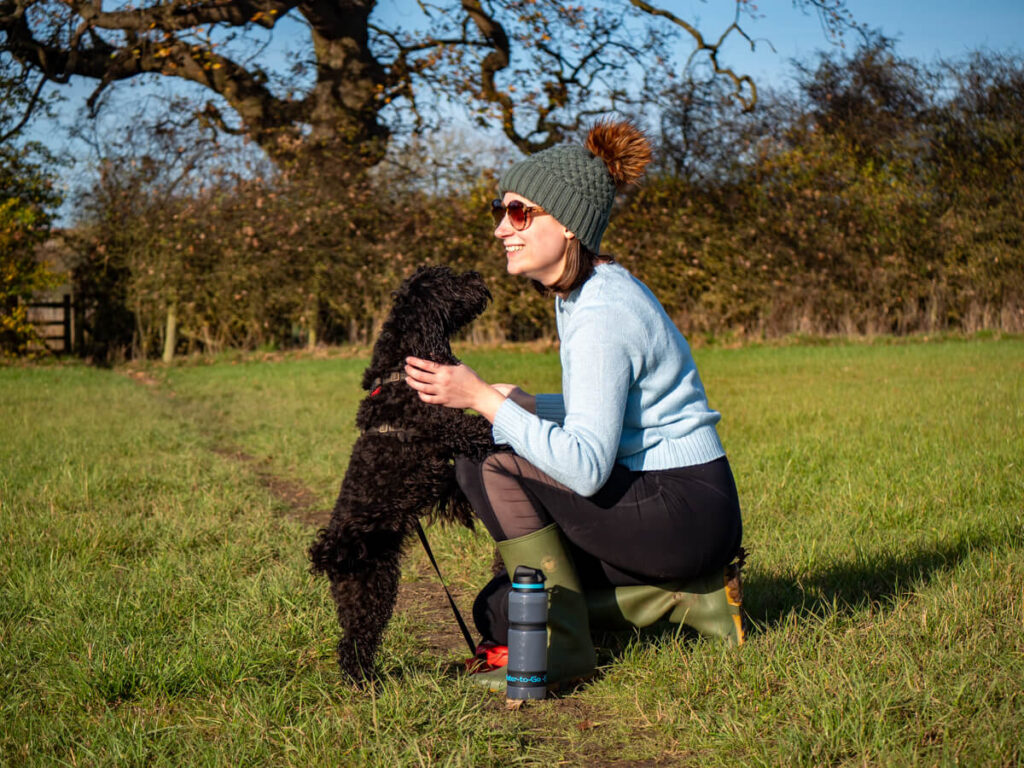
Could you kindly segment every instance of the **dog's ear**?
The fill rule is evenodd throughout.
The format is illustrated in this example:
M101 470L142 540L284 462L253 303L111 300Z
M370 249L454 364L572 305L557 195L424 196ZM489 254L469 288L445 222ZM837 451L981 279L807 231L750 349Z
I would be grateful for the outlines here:
M419 326L409 333L406 345L411 353L423 358L441 362L450 362L452 357L447 328L447 317L436 307L428 307L426 311L421 315L422 321Z

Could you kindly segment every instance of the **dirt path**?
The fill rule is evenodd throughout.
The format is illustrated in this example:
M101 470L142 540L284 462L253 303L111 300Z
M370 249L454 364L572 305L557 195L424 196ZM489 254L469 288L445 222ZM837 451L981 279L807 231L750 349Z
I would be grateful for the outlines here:
M145 371L126 368L121 372L150 392L153 397L171 405L179 418L190 423L205 437L208 450L233 463L281 503L282 513L308 527L311 539L315 529L327 523L332 510L321 508L318 495L300 480L279 474L268 459L251 455L239 446L218 436L210 426L218 418L196 404L178 396L167 384ZM671 766L693 764L688 760L679 761L669 756L654 760L620 760L617 754L622 746L613 741L606 743L601 734L614 717L598 705L575 696L562 697L525 707L515 713L507 713L504 697L494 695L489 705L495 711L517 717L528 724L529 738L539 742L566 739L562 729L574 729L588 734L578 746L575 764L608 766L612 768L667 768ZM425 556L406 557L403 567L408 575L410 568L419 577L400 583L395 612L409 617L415 626L418 642L438 658L448 659L449 674L455 676L462 670L461 660L469 655L440 582ZM466 621L471 622L472 595L453 587L452 594ZM418 542L409 542L410 554L419 548Z
M197 418L195 403L188 403L188 414L185 404L167 384L143 370L126 368L121 372L136 383L146 388L152 396L173 405L181 418L188 421L207 438L207 447L213 453L234 463L283 505L283 514L309 527L311 532L329 522L331 510L320 507L317 494L298 479L287 477L276 472L269 460L251 455L239 446L218 437L207 426L212 414L204 413L202 418ZM457 650L466 651L466 645L453 616L442 586L426 559L418 559L415 568L420 577L414 581L405 581L400 586L395 611L410 614L418 627L420 639L429 648L445 655ZM467 620L471 599L453 589L453 596ZM407 560L403 567L409 568L411 564ZM409 546L419 546L411 542Z

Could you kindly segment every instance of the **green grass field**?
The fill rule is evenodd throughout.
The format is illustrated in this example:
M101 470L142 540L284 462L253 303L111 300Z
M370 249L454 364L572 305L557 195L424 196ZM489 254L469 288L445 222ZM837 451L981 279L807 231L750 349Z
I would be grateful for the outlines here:
M1024 339L699 349L696 355L735 471L745 512L746 602L755 629L739 650L676 636L627 638L602 649L600 676L568 696L507 712L500 697L475 690L454 672L465 651L423 553L411 541L400 602L383 647L384 685L359 692L341 682L333 658L336 628L325 582L309 576L303 552L323 511L331 507L355 435L353 421L364 357L286 357L101 370L71 364L0 369L0 765L233 765L456 766L1019 765L1024 750ZM428 530L444 571L465 611L488 576L492 548L483 532ZM558 389L558 361L554 351L470 349L463 357L490 381L517 381L535 392Z

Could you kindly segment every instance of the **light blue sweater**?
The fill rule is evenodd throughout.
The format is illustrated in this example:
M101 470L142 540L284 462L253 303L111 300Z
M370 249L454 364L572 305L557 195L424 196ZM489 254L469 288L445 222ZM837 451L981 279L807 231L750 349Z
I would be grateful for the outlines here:
M583 496L593 495L606 483L616 462L632 470L659 470L705 463L725 455L715 427L721 415L710 408L688 344L649 289L617 263L598 265L590 279L565 299L556 299L556 321L561 344L562 394L538 394L536 416L507 398L498 409L493 427L495 442L506 444L550 476Z

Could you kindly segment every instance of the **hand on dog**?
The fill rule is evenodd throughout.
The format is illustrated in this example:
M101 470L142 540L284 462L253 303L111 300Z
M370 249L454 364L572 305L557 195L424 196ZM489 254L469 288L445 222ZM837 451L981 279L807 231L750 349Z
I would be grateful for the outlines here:
M406 357L406 384L416 390L422 402L459 409L472 408L493 423L498 409L506 396L481 379L474 370L464 364L447 365L414 357Z

